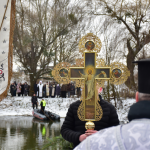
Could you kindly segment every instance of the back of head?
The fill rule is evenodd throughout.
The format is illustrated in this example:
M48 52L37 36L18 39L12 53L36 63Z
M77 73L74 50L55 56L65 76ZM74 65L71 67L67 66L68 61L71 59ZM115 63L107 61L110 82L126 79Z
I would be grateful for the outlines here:
M150 59L144 59L139 61L133 62L138 64L138 92L136 94L136 102L139 102L137 103L132 105L129 111L128 117L129 121L134 120L132 119L149 118L150 120L150 108L149 110L150 106Z
M144 93L138 93L138 98L137 96L138 100L136 101L141 101L146 100L150 101L150 94Z

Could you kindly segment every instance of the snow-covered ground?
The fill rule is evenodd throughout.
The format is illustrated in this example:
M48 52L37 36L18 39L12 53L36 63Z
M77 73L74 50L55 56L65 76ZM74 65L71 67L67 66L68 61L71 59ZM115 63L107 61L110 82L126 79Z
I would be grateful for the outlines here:
M9 97L8 95L8 97L4 99L4 100L0 102L0 116L10 115L15 116L17 115L32 116L32 110L31 97L28 96L24 97ZM57 114L61 116L61 117L65 117L70 104L80 99L78 98L44 98L46 101L46 110L48 110ZM121 105L117 104L117 111L119 118L120 121L127 121L127 115L130 107L134 102L135 104L135 99L125 99L127 100L122 100L122 108ZM38 99L38 100L40 104L41 99ZM40 108L40 106L37 107ZM113 101L112 102L113 104Z

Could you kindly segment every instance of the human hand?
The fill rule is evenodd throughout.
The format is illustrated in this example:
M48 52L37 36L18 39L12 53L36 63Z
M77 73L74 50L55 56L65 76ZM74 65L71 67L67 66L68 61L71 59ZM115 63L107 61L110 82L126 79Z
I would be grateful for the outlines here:
M85 133L86 136L89 136L99 131L95 130L87 130Z
M86 134L82 134L81 136L80 134L79 141L81 142L86 139L87 135L86 137Z

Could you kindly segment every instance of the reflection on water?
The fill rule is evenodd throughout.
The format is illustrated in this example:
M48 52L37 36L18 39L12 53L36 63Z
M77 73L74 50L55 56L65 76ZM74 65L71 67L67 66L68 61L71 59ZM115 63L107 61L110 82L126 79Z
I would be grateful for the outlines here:
M62 119L58 122L54 122L44 121L44 122L35 118L31 117L15 116L14 117L6 116L2 116L4 117L0 117L0 150L37 150L42 148L45 143L47 143L47 138L49 138L60 135L60 129L64 119Z

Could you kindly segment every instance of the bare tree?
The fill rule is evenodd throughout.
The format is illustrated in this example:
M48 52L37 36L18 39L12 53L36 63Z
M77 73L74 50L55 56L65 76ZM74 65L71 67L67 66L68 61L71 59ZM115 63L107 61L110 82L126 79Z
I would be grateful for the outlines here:
M30 78L30 83L31 87L30 90L30 94L33 93L33 86L35 82L45 74L50 73L51 69L50 70L49 64L52 62L56 63L58 47L58 39L66 35L73 30L82 19L82 15L79 15L79 9L75 7L74 10L68 1L56 0L52 1L48 0L39 1L41 0L33 0L28 2L24 1L20 3L17 3L16 12L16 25L14 33L14 53L16 57L16 61L20 62L22 69L24 69L26 74L29 74ZM78 11L75 10L78 9Z
M120 51L123 51L124 55L125 58L126 56L126 61L128 69L129 69L131 74L127 81L126 80L126 84L129 88L134 90L137 89L134 79L134 70L135 64L131 63L135 60L136 60L139 53L144 47L150 43L150 29L149 31L150 21L149 15L150 13L150 1L148 0L134 0L130 1L122 0L120 1L116 0L112 1L108 0L99 0L97 1L93 0L94 3L95 1L95 9L91 9L91 14L102 17L101 18L101 22L106 23L106 21L109 21L109 28L106 29L108 30L113 28L114 31L109 35L112 36L112 43L118 43L117 45L121 46L120 47Z

